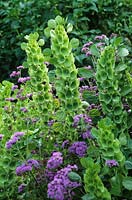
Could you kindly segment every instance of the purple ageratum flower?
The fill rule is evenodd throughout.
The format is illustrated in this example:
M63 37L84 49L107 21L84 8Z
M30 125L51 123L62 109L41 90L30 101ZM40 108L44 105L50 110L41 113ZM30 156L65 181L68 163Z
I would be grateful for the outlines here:
M80 157L84 157L86 154L86 150L87 152L88 147L86 143L87 142L81 142L83 141L79 142L74 142L68 149L69 152L75 154Z
M31 166L24 163L25 164L21 164L23 165L17 167L16 170L16 175L19 176L23 175L23 174L32 170L32 167Z
M74 116L73 121L74 119L73 126L76 127L77 127L78 124L81 118L84 119L84 122L87 123L91 124L92 122L91 118L85 114L81 114Z
M54 169L59 167L63 162L63 160L62 153L58 152L54 152L50 158L47 163L47 168L50 169Z
M57 172L51 171L48 169L46 169L45 172L45 176L48 182L50 182L55 178L53 177L57 174L55 173Z
M15 98L11 97L7 98L4 99L7 101L14 102L15 100Z
M12 91L16 90L17 88L18 90L18 85L13 85L12 87Z
M2 134L0 134L0 141L1 141L4 135Z
M88 130L82 134L82 138L85 139L92 139L93 138L91 134L91 132L92 131Z
M105 163L107 166L111 168L112 167L120 166L119 165L119 163L115 160L107 160Z
M19 109L21 110L21 111L25 113L26 112L28 112L27 108L23 107Z
M50 120L48 123L48 126L52 126L53 125L55 121L54 120Z
M91 41L89 42L87 42L87 43L82 46L84 47L88 47L92 45L94 43Z
M18 83L24 83L28 81L29 79L30 81L30 77L21 77L18 79Z
M106 39L106 35L102 34L103 35L97 36L93 39L97 40L101 40Z
M24 190L26 186L26 184L21 184L18 188L18 193L22 193Z
M29 159L27 162L28 165L32 167L33 166L35 167L33 168L37 168L35 169L39 168L40 165L38 161L33 159Z
M24 66L18 66L17 69L19 70L24 69Z
M86 56L91 56L92 55L91 51L87 51L86 54Z
M69 140L65 140L62 144L62 148L66 148L69 144Z
M83 68L90 70L92 69L92 66L90 65L86 66Z
M17 141L20 140L20 136L21 137L26 133L22 132L15 132L12 136L10 140L7 142L6 143L6 148L9 149L15 144L16 144Z
M17 73L17 71L13 71L10 75L10 78L15 77L20 75L20 74L19 70Z
M48 198L51 198L57 200L61 200L70 199L68 198L72 196L70 195L73 195L72 190L75 188L80 186L80 183L70 181L70 179L68 177L69 172L71 172L73 170L77 170L77 166L76 165L70 166L72 165L68 165L68 166L58 171L54 177L54 178L48 185L48 189L47 194L48 192Z

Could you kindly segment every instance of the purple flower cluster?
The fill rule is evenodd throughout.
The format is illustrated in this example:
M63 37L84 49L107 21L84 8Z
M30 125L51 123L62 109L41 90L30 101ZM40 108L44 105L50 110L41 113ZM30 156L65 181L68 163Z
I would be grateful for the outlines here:
M69 140L65 140L64 142L63 140L62 147L62 148L66 148L69 144Z
M47 168L50 169L54 169L59 167L63 162L63 160L62 153L58 152L53 152L51 157L50 158L47 163Z
M12 87L12 91L16 90L17 88L18 90L18 85L13 85Z
M16 144L17 141L20 140L20 136L21 137L26 133L22 132L15 132L12 136L10 140L7 142L6 143L6 148L9 149L15 144Z
M107 160L105 163L107 166L111 168L112 167L120 166L119 165L119 163L115 160Z
M57 174L56 173L55 171L52 171L46 168L45 171L45 176L48 182L50 182L55 178L53 177Z
M0 141L1 141L4 135L2 134L0 134Z
M48 198L51 198L57 200L62 200L69 199L70 196L71 198L72 193L71 193L73 189L79 187L80 185L80 183L70 181L69 177L68 179L68 174L73 170L77 170L77 166L76 165L70 166L72 165L68 165L68 166L58 171L54 177L54 178L48 185L48 189L47 194L48 192Z
M24 69L24 66L18 66L17 69L18 70Z
M28 81L29 79L30 81L30 77L21 77L18 79L18 83L24 83Z
M13 71L10 75L10 78L15 77L20 75L20 74L19 70L17 73L17 71Z
M93 138L91 134L91 132L92 131L88 130L82 134L82 138L85 139L92 139Z
M68 149L69 152L75 154L80 157L84 157L86 154L88 147L86 143L87 142L81 141L79 142L74 142Z
M17 176L20 176L27 172L31 171L33 167L36 169L40 168L39 167L39 162L38 161L33 159L30 159L26 162L28 163L24 163L16 168L16 172Z
M52 126L53 125L55 121L54 120L50 120L48 123L48 126Z
M26 186L26 184L21 184L18 188L18 193L22 193Z
M14 102L15 100L15 98L11 97L7 98L4 99L7 101Z
M20 110L25 113L26 112L28 112L27 108L23 107L21 107Z
M103 35L97 36L93 39L98 40L103 40L107 38L106 35L102 34Z
M80 93L81 93L86 90L91 91L97 91L97 86L89 86L91 87L87 86L83 86L81 87L80 88Z
M80 119L83 119L85 123L91 124L92 123L92 119L88 116L85 114L81 114L74 116L73 120L74 118L73 126L76 127L77 127L78 123L79 125Z

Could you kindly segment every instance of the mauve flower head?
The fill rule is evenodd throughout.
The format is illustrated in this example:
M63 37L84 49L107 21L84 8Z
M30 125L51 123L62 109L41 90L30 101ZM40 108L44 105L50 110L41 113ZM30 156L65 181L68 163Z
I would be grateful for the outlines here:
M101 47L105 45L106 44L102 42L98 42L100 43L97 43L97 47Z
M84 81L86 79L82 77L81 77L77 79L79 79L79 81Z
M85 53L89 50L89 48L85 47L84 47L80 50Z
M89 51L87 51L86 54L86 56L91 56L93 54Z
M47 66L51 63L48 62L46 61L43 63Z
M18 193L22 193L24 190L26 186L26 184L21 184L18 188Z
M56 173L55 171L51 171L48 169L46 169L45 172L45 176L48 182L50 182L55 178L53 177L57 174Z
M2 134L0 134L0 141L1 141L4 135Z
M27 159L27 164L32 167L37 168L39 168L40 165L38 161L34 159L29 159L28 161Z
M28 81L29 79L30 81L30 77L21 77L18 79L18 83L24 83Z
M24 69L24 66L18 66L17 68L18 70L23 69Z
M47 163L47 168L50 169L54 169L59 167L63 162L63 160L62 153L58 152L53 152L52 156L50 158Z
M83 68L90 70L92 69L92 66L90 65L86 66Z
M81 184L77 182L73 182L68 178L68 174L73 170L77 170L77 166L76 165L70 166L72 165L68 165L68 166L58 171L51 182L48 185L48 189L47 194L48 192L48 198L51 198L57 200L61 200L70 199L68 198L72 196L70 195L73 195L72 190L75 188L80 186Z
M16 175L19 176L23 175L23 174L32 170L32 167L31 166L24 163L25 164L21 164L23 165L17 167L16 170Z
M52 126L53 125L55 121L54 120L50 120L48 123L48 126Z
M33 95L34 94L30 93L26 95L27 98L31 98Z
M82 138L85 139L92 139L93 138L91 134L91 132L92 131L88 130L82 134Z
M10 101L11 102L15 101L15 98L11 97L7 98L5 98L6 101Z
M23 107L19 109L24 112L24 113L29 111L26 109L28 108Z
M17 73L17 71L13 71L10 75L10 78L15 77L20 75L20 74L19 70Z
M74 142L68 149L69 152L75 154L80 157L84 157L86 154L86 150L87 152L88 147L86 143L86 142L81 141L79 142Z
M92 45L94 43L91 41L89 42L87 42L87 43L82 46L84 47L88 47Z
M13 85L12 87L12 91L15 91L13 90L18 89L18 85Z
M73 121L74 119L73 126L73 127L77 127L77 125L78 125L81 118L83 119L85 123L87 123L91 124L92 122L91 118L85 114L80 114L75 116L74 115Z
M113 167L119 166L119 163L115 160L106 160L105 164L109 167L111 167L109 168Z
M9 149L15 144L16 144L17 141L20 140L20 136L21 138L24 134L24 132L15 132L11 137L11 139L10 140L6 142L6 148Z
M65 140L62 144L62 148L66 148L69 144L69 140Z
M107 38L106 35L102 34L103 35L97 36L93 39L98 40L102 40Z

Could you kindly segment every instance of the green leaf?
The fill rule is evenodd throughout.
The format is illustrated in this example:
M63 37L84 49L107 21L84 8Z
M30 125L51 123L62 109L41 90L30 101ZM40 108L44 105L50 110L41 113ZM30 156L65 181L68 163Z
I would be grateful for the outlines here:
M111 192L110 190L111 194L112 194L116 196L120 196L121 192L121 185L120 178L117 176L113 176L115 177L112 177L110 181L111 183Z
M100 111L97 109L93 109L89 111L89 116L93 117L100 116Z
M70 32L72 32L73 26L70 22L67 26L67 30L68 34Z
M132 177L129 176L124 178L122 183L124 187L128 190L132 190Z
M99 57L100 53L99 55L99 51L95 44L94 44L90 47L90 51L92 54L93 55L97 57Z
M89 70L83 67L84 68L78 68L78 72L79 76L84 78L88 79L94 76L93 71L91 70Z
M129 53L128 49L124 48L120 48L118 52L118 56L123 57L127 56Z
M86 194L80 198L83 200L91 200L95 199L95 196L92 194Z
M120 144L122 145L126 145L127 143L127 138L125 134L123 133L121 133L119 137Z
M48 27L51 28L51 29L56 27L56 21L52 19L51 18L48 22Z
M125 70L127 67L128 66L124 64L120 64L116 66L116 71L119 72Z
M125 165L126 169L129 169L127 170L132 169L132 162L128 160L126 162L125 160Z
M72 172L68 173L68 176L71 181L74 181L81 182L81 178L80 175L79 175L75 172Z
M55 80L55 70L51 70L48 72L49 80L49 81L53 83Z
M51 37L50 36L50 32L52 30L48 27L44 29L44 33L47 38Z
M91 131L92 136L95 136L93 137L98 138L98 135L99 133L97 129L93 127Z
M122 37L115 37L112 42L115 47L117 47L120 43L121 45L122 39Z
M77 48L79 45L79 40L75 38L72 38L70 41L70 43L72 47L73 48Z

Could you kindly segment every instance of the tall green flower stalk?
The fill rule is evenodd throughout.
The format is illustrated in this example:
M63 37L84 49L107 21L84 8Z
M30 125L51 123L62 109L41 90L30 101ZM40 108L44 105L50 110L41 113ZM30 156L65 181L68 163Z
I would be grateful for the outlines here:
M126 131L127 131L127 123L126 125L127 119L127 114L125 110L124 112L123 106L121 94L120 94L118 73L116 73L115 66L115 49L111 46L107 46L101 54L100 58L98 60L97 65L97 69L96 76L97 84L99 92L99 98L100 102L102 105L102 109L105 115L109 117L113 120L116 125L118 129L118 133L120 133Z
M26 38L28 42L26 43L22 43L22 50L23 48L26 52L27 56L27 61L25 64L25 65L28 69L29 74L31 79L30 83L31 83L30 87L31 86L33 93L33 100L37 106L38 112L39 110L39 115L40 119L43 123L48 121L52 113L52 107L53 109L52 102L52 98L51 87L49 83L49 78L47 74L48 70L45 64L44 63L44 57L41 50L40 46L43 46L44 42L41 38L39 41L37 41L39 36L37 33L33 33L28 36L26 36Z

